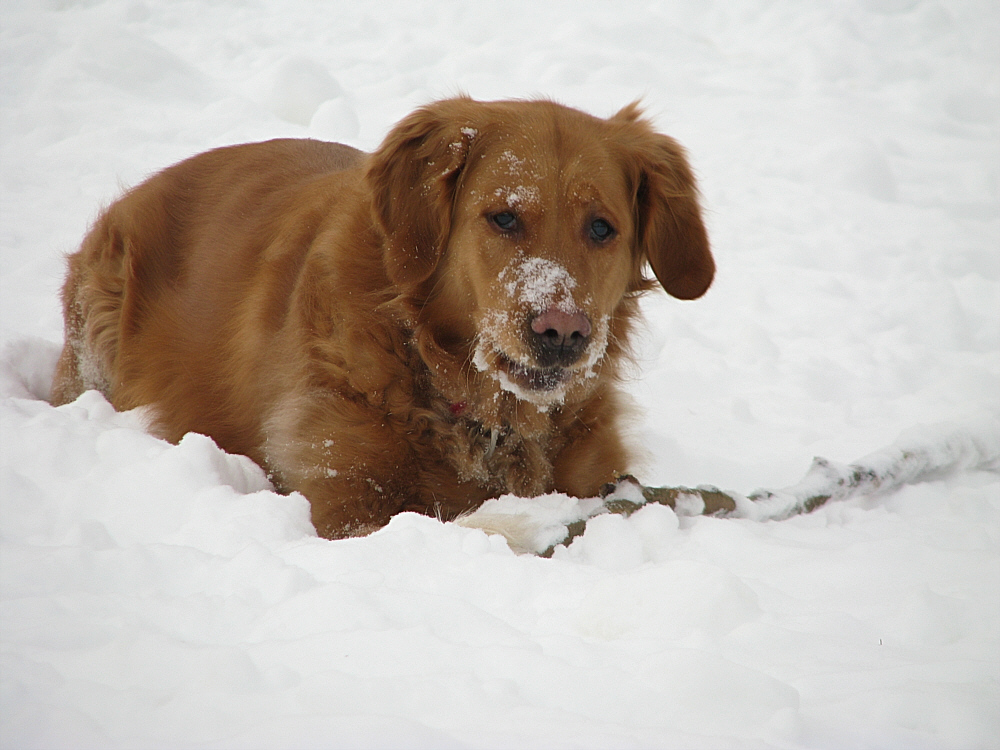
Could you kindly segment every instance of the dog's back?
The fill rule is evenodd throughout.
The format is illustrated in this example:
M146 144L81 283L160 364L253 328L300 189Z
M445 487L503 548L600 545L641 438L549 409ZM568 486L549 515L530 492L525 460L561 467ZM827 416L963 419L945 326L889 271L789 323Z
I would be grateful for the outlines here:
M211 150L170 167L126 194L101 215L77 252L69 258L69 273L62 292L67 340L57 368L51 402L67 403L89 388L101 390L118 410L154 403L171 418L158 420L162 436L175 441L188 431L207 433L230 452L247 454L260 462L261 368L273 353L266 335L280 326L298 273L313 236L337 200L337 173L358 169L365 154L348 146L309 140L286 139ZM303 199L312 194L313 206Z

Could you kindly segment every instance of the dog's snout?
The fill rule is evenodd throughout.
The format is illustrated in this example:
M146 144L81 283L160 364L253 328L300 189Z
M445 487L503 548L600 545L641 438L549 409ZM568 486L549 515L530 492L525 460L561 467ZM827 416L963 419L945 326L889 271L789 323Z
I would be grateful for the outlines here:
M582 312L569 313L555 308L550 308L533 318L530 325L534 352L539 364L544 367L557 366L567 366L578 360L587 345L591 332L591 324L589 318Z

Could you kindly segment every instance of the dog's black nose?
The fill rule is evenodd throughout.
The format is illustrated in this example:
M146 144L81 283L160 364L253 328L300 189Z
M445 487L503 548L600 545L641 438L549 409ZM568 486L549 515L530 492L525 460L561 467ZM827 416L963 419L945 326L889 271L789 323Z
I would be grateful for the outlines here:
M567 367L579 359L587 345L592 328L588 317L582 312L569 313L555 308L550 308L532 319L530 325L532 333L532 349L539 366L544 367L560 366Z

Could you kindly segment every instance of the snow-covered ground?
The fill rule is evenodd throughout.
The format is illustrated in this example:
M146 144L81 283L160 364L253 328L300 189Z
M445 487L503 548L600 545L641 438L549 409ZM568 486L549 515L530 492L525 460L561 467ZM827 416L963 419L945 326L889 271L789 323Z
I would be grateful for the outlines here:
M72 251L100 206L162 166L209 147L277 136L312 136L373 148L392 124L418 104L463 90L480 99L544 95L603 116L640 97L660 128L686 144L700 179L719 268L716 286L697 303L651 296L632 391L638 406L635 436L647 455L637 474L649 484L715 484L741 493L796 484L817 454L842 463L904 442L940 452L948 436L974 435L987 454L1000 448L1000 12L995 1L946 3L931 0L678 2L358 0L4 0L0 9L0 347L2 443L0 530L0 745L4 748L625 748L994 748L1000 745L1000 484L996 465L953 469L891 493L839 502L782 522L681 517L661 505L592 521L585 535L547 559L513 553L499 536L406 514L369 538L332 542L314 537L304 498L272 493L259 468L192 434L175 447L144 434L140 414L117 414L94 392L56 410L43 401L62 337L58 299L63 253Z

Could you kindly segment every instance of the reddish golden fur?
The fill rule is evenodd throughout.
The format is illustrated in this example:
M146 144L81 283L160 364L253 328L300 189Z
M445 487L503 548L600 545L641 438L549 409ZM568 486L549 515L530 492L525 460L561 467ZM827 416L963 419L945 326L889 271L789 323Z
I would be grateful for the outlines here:
M103 213L70 261L63 297L67 339L53 385L53 403L71 402L86 388L100 388L118 410L149 405L157 433L174 442L191 430L209 435L228 452L246 454L266 468L279 488L301 491L311 501L317 531L329 537L366 533L405 509L451 518L504 491L530 496L553 490L589 497L627 465L615 385L640 294L653 283L642 275L647 260L664 289L682 299L698 297L709 287L714 270L689 166L676 142L654 132L633 105L606 121L548 102L477 102L463 98L433 103L404 119L371 156L338 144L288 139L219 149L172 166L126 194ZM530 326L545 307L594 323L582 360L554 371L559 385L537 389L530 378L549 372L537 363ZM617 231L609 240L594 239L594 219L606 220ZM517 216L516 232L497 229L497 212Z

